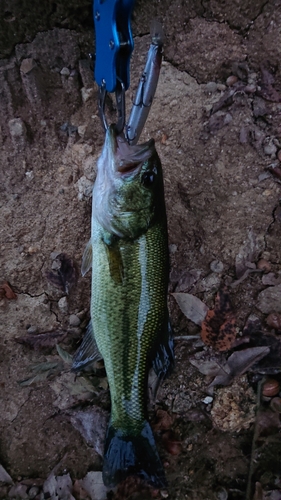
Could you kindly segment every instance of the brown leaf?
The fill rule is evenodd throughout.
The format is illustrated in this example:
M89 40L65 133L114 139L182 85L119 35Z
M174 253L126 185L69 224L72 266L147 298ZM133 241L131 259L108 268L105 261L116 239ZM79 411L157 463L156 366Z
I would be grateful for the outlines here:
M78 275L77 267L75 263L72 259L61 253L56 258L53 265L55 262L54 271L46 271L46 278L57 288L63 291L68 294L73 286L77 283Z
M266 320L266 322L268 325L269 326L277 330L277 331L281 331L281 314L279 313L274 313L274 312L269 314Z
M27 346L35 350L46 349L53 348L57 344L61 342L65 339L67 335L67 331L48 331L40 334L28 334L22 337L18 337L14 339L16 342Z
M215 301L215 306L213 310L209 310L206 317L201 326L201 338L206 345L210 346L219 351L225 351L230 349L234 345L236 338L236 319L230 302L229 295L225 288L218 291Z
M129 476L123 481L119 484L117 490L112 496L112 500L150 500L154 498L162 498L159 494L159 490L156 490L148 485L145 481L135 476Z
M178 455L180 454L182 450L182 446L181 442L177 437L173 431L167 431L162 435L162 439L163 445L166 450L169 453L173 455Z
M175 415L171 416L167 411L160 409L158 409L156 413L156 420L154 424L152 426L154 431L160 431L167 430L171 429L175 419Z
M17 296L13 291L10 285L6 280L0 287L0 299L5 297L6 298L9 300L17 299Z

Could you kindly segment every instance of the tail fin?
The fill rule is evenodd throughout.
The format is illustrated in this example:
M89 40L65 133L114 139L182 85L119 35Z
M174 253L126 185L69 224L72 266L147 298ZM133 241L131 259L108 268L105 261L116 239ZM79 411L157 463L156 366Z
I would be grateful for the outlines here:
M122 431L110 425L108 429L106 438L103 471L103 481L106 486L113 486L122 481L128 476L137 475L149 483L156 487L165 487L167 483L161 461L159 457L151 427L146 420L140 434L132 436L126 434Z

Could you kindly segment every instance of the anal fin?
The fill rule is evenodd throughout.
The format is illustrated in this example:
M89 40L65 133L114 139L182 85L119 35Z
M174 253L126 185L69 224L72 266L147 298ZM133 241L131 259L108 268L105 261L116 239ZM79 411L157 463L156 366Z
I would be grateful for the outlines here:
M99 351L95 340L93 331L92 322L90 321L87 327L86 332L81 344L76 351L73 357L72 371L79 371L84 369L91 364L98 360L103 359Z
M169 318L165 329L159 334L156 346L153 352L152 361L152 367L157 376L157 379L153 381L153 387L149 388L151 389L152 399L155 399L159 387L162 381L172 372L174 365L174 346L173 331Z

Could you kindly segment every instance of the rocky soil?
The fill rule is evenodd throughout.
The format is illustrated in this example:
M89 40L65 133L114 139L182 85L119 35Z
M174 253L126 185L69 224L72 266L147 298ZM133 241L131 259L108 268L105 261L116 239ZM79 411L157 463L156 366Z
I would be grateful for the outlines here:
M85 498L100 499L159 498L277 500L281 498L280 456L281 262L280 245L281 223L281 1L203 0L160 2L137 1L132 22L135 44L127 102L129 111L148 50L150 21L155 17L161 21L166 35L163 66L153 106L142 135L143 141L154 136L164 171L171 262L169 304L175 335L176 365L174 373L164 383L149 411L169 484L167 491L151 491L137 481L112 494L101 487L102 441L109 408L108 386L103 369L76 377L70 370L71 357L82 337L89 318L90 276L82 278L79 271L84 248L90 236L91 190L95 175L95 164L105 138L97 112L97 88L93 80L89 53L93 53L91 2L65 2L3 0L0 6L0 194L1 223L0 228L1 393L0 476L0 498ZM219 331L223 340L219 345L211 338L209 320L212 314L224 316ZM219 306L204 320L207 311L214 309L216 297L227 302L226 316ZM109 119L115 120L114 100L109 102ZM100 435L91 434L99 421ZM230 333L221 328L229 320Z

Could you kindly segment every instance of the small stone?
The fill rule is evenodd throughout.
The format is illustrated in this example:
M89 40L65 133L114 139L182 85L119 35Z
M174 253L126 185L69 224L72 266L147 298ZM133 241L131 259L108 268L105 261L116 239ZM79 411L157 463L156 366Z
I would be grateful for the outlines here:
M210 263L210 268L213 272L217 273L221 273L223 271L224 267L223 263L221 261L215 260Z
M59 299L58 304L59 309L61 310L62 314L67 314L68 310L68 302L66 297L61 297L63 298Z
M61 267L61 261L58 259L56 259L52 262L51 269L54 270L58 271Z
M281 293L281 284L275 286L271 286L260 292L256 306L262 313L268 314L272 312L272 311L276 312L281 313L281 299L280 301Z
M87 199L91 197L92 195L93 186L93 182L92 182L84 176L83 176L77 181L76 185L78 188L78 200L81 201L86 198Z
M78 135L83 138L86 132L87 126L85 125L81 125L79 126L78 127Z
M38 328L35 326L31 326L27 329L27 333L30 334L36 334L38 332Z
M245 92L249 94L252 94L256 92L256 85L252 84L248 84L244 89Z
M267 325L272 328L276 329L277 331L281 331L281 314L275 313L273 312L269 314L266 320Z
M268 378L264 383L262 389L262 395L266 397L271 397L275 396L279 393L280 387L280 386L279 382L275 379Z
M71 314L69 317L69 326L71 327L75 327L79 326L81 322L78 316L74 314Z
M257 264L257 268L264 271L265 273L269 273L271 270L271 263L264 259L260 259Z
M63 252L59 251L54 251L50 254L50 258L53 260L57 259L57 257Z
M281 163L281 150L279 150L277 154L278 159Z
M23 60L20 67L20 72L26 74L30 73L36 66L36 62L31 58L27 58Z
M277 151L277 147L275 145L271 140L269 143L264 146L264 153L269 156L275 156Z
M246 144L248 142L248 138L249 134L247 128L243 126L242 126L240 130L239 139L241 144Z
M224 118L224 122L223 120L224 125L228 125L232 120L232 115L230 113L226 113L225 117Z
M60 74L64 76L68 76L70 75L70 71L67 67L63 67L61 71L60 70Z
M33 246L30 246L27 251L28 253L32 255L33 254L37 253L38 252L38 248Z
M92 96L93 92L94 89L92 88L88 88L82 87L81 92L82 100L84 103L88 101L91 96Z
M28 495L30 499L34 499L36 497L40 490L39 489L37 486L33 486L29 489L28 494Z
M218 84L217 85L217 89L218 91L222 91L222 92L226 90L226 85L220 83Z
M281 413L281 398L279 397L275 397L271 400L270 404L270 408L274 411L280 413Z
M10 490L8 496L13 499L14 498L24 499L28 499L29 497L27 493L27 486L22 484L15 484Z
M15 118L10 120L9 120L8 124L11 136L14 138L25 137L26 133L26 128L24 123L22 119L20 118Z
M214 398L210 396L206 396L203 401L204 404L208 404L212 403L213 399Z
M231 75L227 78L226 83L228 87L229 87L234 85L238 80L238 79L235 75Z
M169 252L172 254L176 253L177 249L177 245L173 244L170 244L169 247Z
M213 82L208 82L205 86L204 92L207 94L211 94L216 92L217 90L217 83Z

